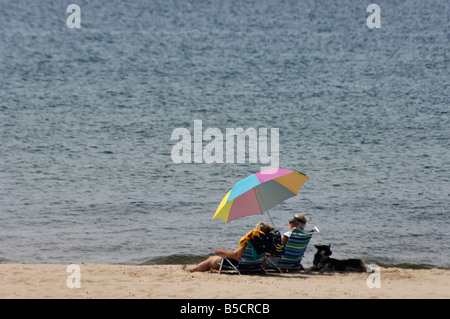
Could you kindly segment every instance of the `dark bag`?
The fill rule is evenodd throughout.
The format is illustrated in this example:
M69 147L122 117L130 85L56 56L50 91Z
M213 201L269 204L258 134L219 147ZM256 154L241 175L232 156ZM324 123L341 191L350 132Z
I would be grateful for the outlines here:
M282 245L280 232L277 230L275 230L266 235L260 234L260 237L256 236L250 240L257 254L259 255L263 253L268 253L276 256L280 256L284 254L284 248Z

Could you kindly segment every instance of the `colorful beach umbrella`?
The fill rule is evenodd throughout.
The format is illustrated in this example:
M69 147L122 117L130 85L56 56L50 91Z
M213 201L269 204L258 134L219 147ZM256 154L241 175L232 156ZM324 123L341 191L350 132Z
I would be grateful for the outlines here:
M233 220L250 215L262 214L277 204L289 198L297 195L301 187L309 177L302 173L285 169L270 169L255 173L236 183L230 191L224 196L212 219L221 219L228 223Z

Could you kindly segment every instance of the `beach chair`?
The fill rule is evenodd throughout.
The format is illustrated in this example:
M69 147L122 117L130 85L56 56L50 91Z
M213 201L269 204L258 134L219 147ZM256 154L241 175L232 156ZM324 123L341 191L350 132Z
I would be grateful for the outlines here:
M266 272L263 266L264 258L265 260L266 253L257 254L251 242L249 241L243 255L241 259L237 265L233 265L231 261L227 257L218 255L223 258L221 263L219 265L219 274L224 270L234 270L240 275L243 273L252 273L257 272L266 274ZM224 260L227 260L229 265L224 265Z
M317 228L314 228L314 230L308 231L304 231L297 229L293 230L291 235L286 244L284 250L284 254L281 258L277 259L269 258L267 260L269 268L276 269L281 272L291 270L301 270L306 271L301 262L308 245L311 239L313 234L318 234L319 232Z

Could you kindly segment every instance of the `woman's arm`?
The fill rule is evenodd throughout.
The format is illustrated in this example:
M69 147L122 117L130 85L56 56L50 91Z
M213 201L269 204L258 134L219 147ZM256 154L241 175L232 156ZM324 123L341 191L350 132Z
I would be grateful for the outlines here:
M234 251L225 250L221 249L216 249L214 252L214 254L219 255L226 256L224 257L231 258L236 260L240 260L243 255L244 251L245 251L246 245L238 248Z
M282 245L285 246L286 246L286 244L289 238L285 235L282 235Z

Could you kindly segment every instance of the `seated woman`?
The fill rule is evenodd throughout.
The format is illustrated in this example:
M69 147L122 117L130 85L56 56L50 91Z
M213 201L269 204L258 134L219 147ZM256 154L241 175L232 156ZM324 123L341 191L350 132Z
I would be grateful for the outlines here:
M240 241L237 250L231 251L221 249L217 249L213 252L215 256L210 256L209 258L190 269L186 269L187 271L194 272L203 272L208 271L212 269L218 270L223 258L216 255L221 255L227 257L230 261L236 265L239 261L243 255L246 248L247 244L251 237L256 235L260 232L266 234L275 229L273 227L263 222L259 222L254 229L244 236Z

